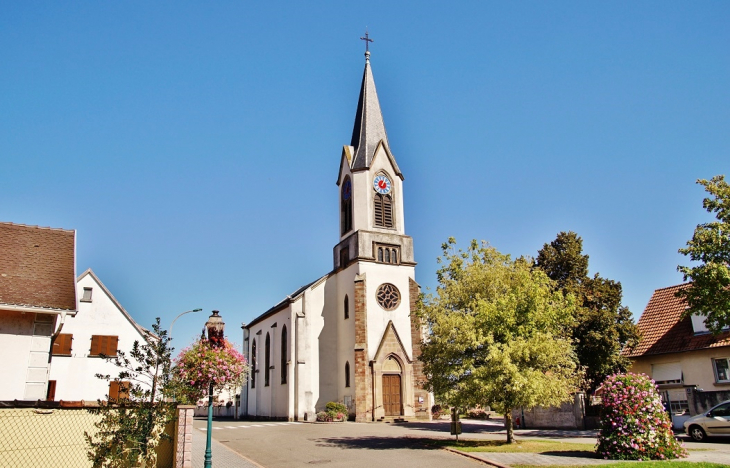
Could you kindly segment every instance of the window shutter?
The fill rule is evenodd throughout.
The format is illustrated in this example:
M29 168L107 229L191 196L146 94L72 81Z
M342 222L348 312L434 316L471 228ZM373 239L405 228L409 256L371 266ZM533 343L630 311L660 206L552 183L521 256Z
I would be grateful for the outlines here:
M117 381L111 381L109 385L109 399L110 401L119 399L119 382Z
M375 225L382 227L383 225L383 196L380 194L376 194L374 200L374 209Z
M129 400L129 394L131 383L127 381L123 381L119 382L119 387L118 398L120 399L124 399Z
M117 336L111 336L107 338L109 338L107 354L109 356L116 356L117 354L118 338Z
M98 335L93 335L91 340L91 344L90 355L95 356L100 354L100 338L102 338Z
M48 383L47 397L47 401L53 401L55 400L56 380L49 380Z
M383 225L386 227L391 228L393 227L392 212L392 198L389 196L385 196L383 199Z

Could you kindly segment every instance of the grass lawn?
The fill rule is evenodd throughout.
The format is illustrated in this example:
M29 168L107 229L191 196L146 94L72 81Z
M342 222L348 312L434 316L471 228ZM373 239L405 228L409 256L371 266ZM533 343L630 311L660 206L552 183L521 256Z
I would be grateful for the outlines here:
M662 468L666 467L679 468L727 468L728 465L704 462L665 461L646 461L642 462L630 461L625 462L620 462L596 465L571 465L567 468L625 468L631 466L645 468ZM514 468L566 468L565 465L510 465Z
M549 440L532 439L528 440L521 440L509 445L503 440L462 440L457 443L453 440L433 441L437 444L466 452L504 452L531 453L558 452L585 453L586 457L595 457L594 445L590 444L562 442Z

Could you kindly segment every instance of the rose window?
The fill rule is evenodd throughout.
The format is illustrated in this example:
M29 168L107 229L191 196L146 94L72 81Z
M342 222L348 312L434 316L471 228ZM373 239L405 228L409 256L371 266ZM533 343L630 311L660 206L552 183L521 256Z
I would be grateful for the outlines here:
M377 301L380 306L386 310L393 310L399 305L400 301L400 293L398 289L395 285L388 283L384 283L378 287L376 294Z

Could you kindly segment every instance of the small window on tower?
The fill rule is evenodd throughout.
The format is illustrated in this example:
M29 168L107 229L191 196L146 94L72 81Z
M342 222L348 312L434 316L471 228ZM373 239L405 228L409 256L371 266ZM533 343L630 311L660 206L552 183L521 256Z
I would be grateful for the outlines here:
M92 302L92 288L90 287L84 287L83 290L82 298L79 300L82 302Z
M348 265L349 261L349 246L343 246L340 251L340 268L344 268Z
M343 235L352 229L352 184L349 176L346 176L342 184L341 193L341 235Z
M377 262L381 263L397 265L398 263L400 254L399 253L400 247L391 245L373 243L373 254Z

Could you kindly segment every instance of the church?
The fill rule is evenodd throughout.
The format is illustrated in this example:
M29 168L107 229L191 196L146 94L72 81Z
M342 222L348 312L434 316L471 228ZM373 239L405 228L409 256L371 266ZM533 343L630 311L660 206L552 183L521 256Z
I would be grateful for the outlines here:
M251 364L251 374L241 393L241 417L311 422L329 401L345 403L351 419L361 422L404 418L429 420L434 397L423 389L424 374L419 360L421 339L424 331L414 313L420 288L415 281L415 263L412 238L405 234L403 176L390 149L370 64L370 53L367 51L351 142L342 148L337 179L339 203L339 243L334 246L331 272L294 292L244 327L244 353Z

